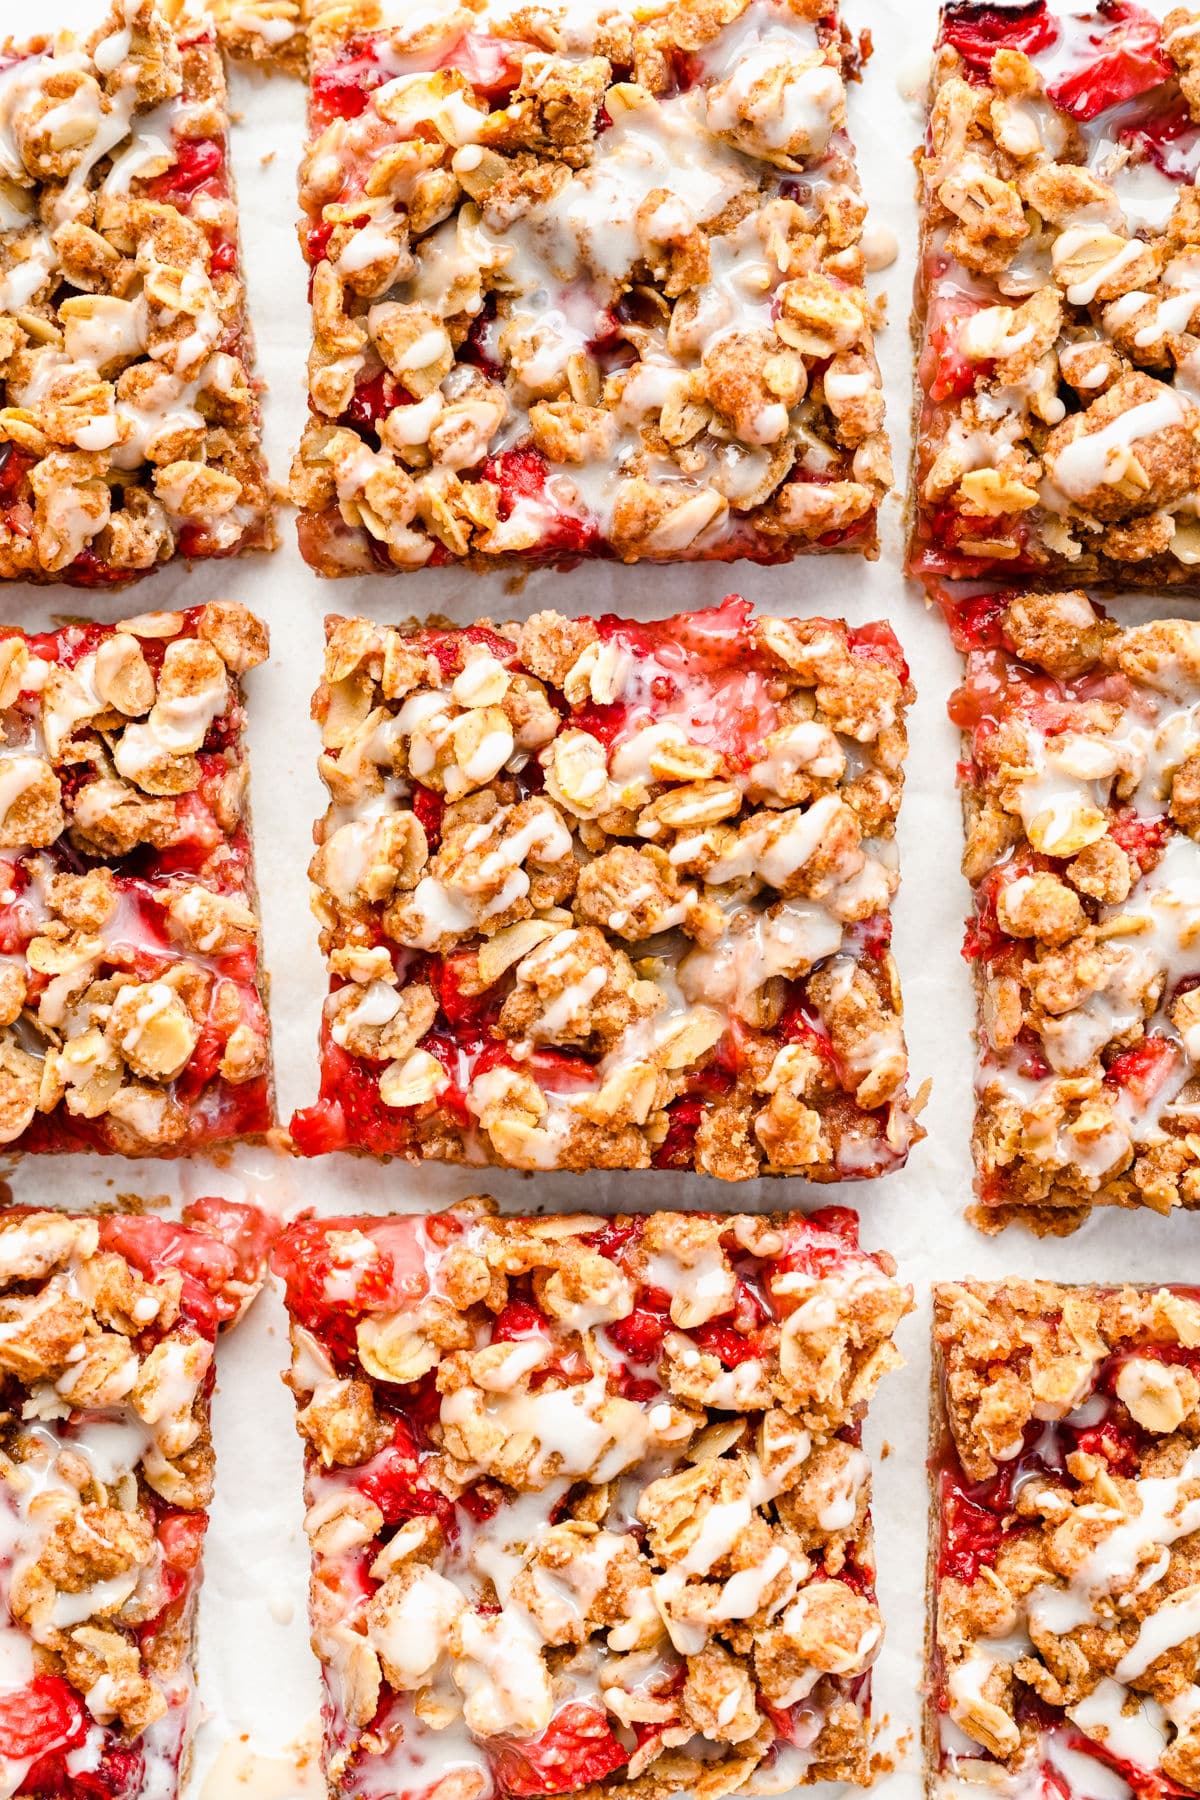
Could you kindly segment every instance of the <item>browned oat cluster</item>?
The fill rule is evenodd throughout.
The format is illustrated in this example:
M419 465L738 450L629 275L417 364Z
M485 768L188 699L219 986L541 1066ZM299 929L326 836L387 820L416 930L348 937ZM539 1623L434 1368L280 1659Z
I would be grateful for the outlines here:
M255 1209L205 1198L186 1211L183 1224L116 1215L93 1219L26 1210L0 1212L0 1373L5 1401L0 1426L0 1519L3 1525L4 1689L0 1744L0 1788L8 1795L174 1799L179 1790L195 1708L191 1645L214 1463L209 1424L216 1329L240 1311L261 1284L270 1232Z
M1114 1776L1200 1791L1200 1290L1063 1288L1042 1281L940 1285L934 1293L944 1437L936 1449L940 1487L933 1688L928 1745L933 1793L949 1797L981 1781L989 1793L1016 1798L1040 1780L1054 1793L1110 1793Z
M900 1361L890 1338L912 1301L887 1260L858 1250L853 1215L581 1217L500 1220L475 1201L433 1217L311 1219L288 1229L275 1252L292 1319L292 1386L306 1448L314 1637L326 1684L326 1768L332 1793L422 1790L432 1770L453 1766L463 1794L616 1793L634 1800L780 1792L800 1782L867 1779L869 1675L883 1635L873 1591L868 1465L857 1427L879 1378Z
M321 1101L293 1120L295 1142L306 1153L348 1148L533 1168L692 1167L731 1181L777 1171L828 1181L877 1174L901 1164L915 1135L888 914L898 879L894 840L906 744L907 668L889 627L759 617L734 596L718 609L650 624L537 614L523 625L400 632L364 620L330 619L325 680L316 698L331 805L317 831L315 904L333 984L324 1019Z
M965 738L961 770L967 838L963 867L976 892L964 951L975 965L979 1004L976 1147L982 1225L993 1228L1016 1216L1048 1231L1074 1227L1094 1204L1146 1205L1160 1211L1200 1205L1200 991L1200 625L1176 618L1120 629L1079 593L1030 593L948 603L952 627L967 652L966 678L949 707Z
M1007 8L950 0L944 7L922 175L923 246L919 298L924 330L920 374L923 401L916 438L914 564L922 575L1042 574L1125 585L1195 585L1200 553L1200 265L1196 143L1200 138L1200 13L1176 6L1162 24L1140 6L1114 0L1092 7L1063 0Z
M153 0L115 0L107 19L83 43L68 35L0 46L0 577L94 585L129 581L174 556L221 556L274 543L237 243L237 224L228 163L224 80L212 22L182 8L171 25Z
M301 174L302 244L312 270L311 416L292 475L304 555L322 575L585 556L783 560L808 549L875 550L875 512L891 478L860 239L864 212L845 124L845 80L858 58L827 0L653 0L647 5L480 0L407 10L361 0L319 10L309 32L312 142Z
M289 74L303 75L306 65L306 26L315 0L203 0L205 10L214 19L221 47L234 58L277 65Z
M182 613L146 614L111 627L75 625L37 636L0 629L0 1099L0 1142L29 1150L94 1148L132 1154L176 1152L266 1130L271 1120L268 1021L258 990L258 920L245 811L247 780L239 676L267 656L266 628L240 605L216 602Z

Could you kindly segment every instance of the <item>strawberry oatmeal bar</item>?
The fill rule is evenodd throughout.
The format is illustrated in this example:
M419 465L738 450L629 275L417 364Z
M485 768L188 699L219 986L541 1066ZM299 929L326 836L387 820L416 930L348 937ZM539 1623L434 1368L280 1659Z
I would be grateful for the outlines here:
M935 1373L933 1475L939 1498L930 1558L933 1595L926 1749L933 1800L987 1795L994 1800L1117 1800L1121 1796L1188 1796L1200 1790L1200 1289L1068 1288L1039 1281L943 1284L934 1288Z
M224 80L212 22L187 14L172 27L151 0L116 0L106 20L83 43L68 34L0 47L0 577L91 586L127 582L173 557L221 557L274 542L239 261L227 142Z
M332 988L324 1013L320 1102L293 1119L294 1142L306 1155L343 1148L531 1168L693 1168L732 1181L780 1171L828 1182L896 1169L919 1132L910 1098L888 906L898 880L894 835L906 745L907 668L889 626L756 617L733 595L721 608L650 624L539 613L523 625L397 631L360 619L329 619L325 679L314 704L324 732L321 772L331 796L311 870Z
M980 1019L975 1144L979 1200L976 1223L993 1230L1016 1217L1040 1230L1072 1229L1095 1204L1146 1205L1159 1212L1200 1202L1200 624L1169 619L1121 629L1080 593L993 595L948 604L953 631L967 655L965 682L951 698L950 715L963 731L964 872L974 887L974 907L963 950L975 969Z
M1038 575L1056 582L1197 587L1200 537L1200 13L1176 6L1162 23L1130 0L1102 0L1091 10L1033 0L1010 5L951 0L943 8L922 177L923 244L917 299L921 340L915 465L916 515L910 549L913 568L921 576Z
M312 271L311 415L292 474L304 555L323 574L591 557L783 561L803 551L840 548L875 555L877 506L891 479L860 236L865 211L845 127L845 83L861 60L828 0L467 0L388 11L378 0L357 0L319 13L310 31L311 145L301 174L302 243Z
M0 1143L24 1150L96 1149L137 1155L180 1152L265 1131L272 1121L267 1017L256 985L258 925L246 812L247 765L242 744L244 713L238 676L267 656L266 629L239 604L214 603L182 613L146 614L111 627L73 624L38 636L0 628Z
M912 1302L888 1258L859 1251L854 1214L838 1207L815 1215L496 1218L476 1199L435 1217L308 1220L288 1229L275 1252L292 1320L291 1386L306 1447L313 1639L325 1680L326 1762L331 1794L367 1800L617 1793L633 1800L782 1792L799 1783L868 1779L870 1674L884 1631L874 1596L868 1460L860 1446L860 1421L880 1376L900 1363L891 1335Z
M0 1211L0 1369L5 1395L0 1437L0 1512L3 1522L0 1712L0 1794L42 1800L175 1800L185 1771L195 1707L192 1642L214 1460L209 1425L217 1329L241 1311L261 1285L270 1235L262 1214L223 1200L202 1199L186 1211L182 1226L151 1217L107 1216L95 1219L28 1210Z

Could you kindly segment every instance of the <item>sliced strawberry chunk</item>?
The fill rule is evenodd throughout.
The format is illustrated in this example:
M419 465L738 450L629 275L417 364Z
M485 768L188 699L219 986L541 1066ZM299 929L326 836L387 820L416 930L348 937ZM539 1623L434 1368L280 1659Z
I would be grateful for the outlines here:
M598 1782L627 1764L629 1757L610 1728L603 1712L581 1702L565 1706L538 1738L521 1742L496 1742L493 1767L499 1788L512 1795L552 1795L572 1792Z
M1108 1068L1105 1081L1126 1090L1140 1108L1148 1107L1178 1065L1180 1053L1177 1045L1157 1035L1148 1034L1139 1045L1118 1054Z
M1016 6L980 4L975 0L953 0L944 8L941 41L953 46L963 58L971 72L986 75L996 52L1002 48L1022 52L1031 57L1054 44L1058 36L1059 28L1045 0L1032 0Z
M1082 33L1076 67L1047 87L1048 98L1079 121L1088 121L1113 107L1161 85L1173 75L1173 66L1162 50L1160 21L1130 0L1099 0L1094 24Z
M27 1687L0 1694L0 1755L14 1759L36 1758L81 1739L86 1731L83 1703L73 1688L56 1675L37 1676Z

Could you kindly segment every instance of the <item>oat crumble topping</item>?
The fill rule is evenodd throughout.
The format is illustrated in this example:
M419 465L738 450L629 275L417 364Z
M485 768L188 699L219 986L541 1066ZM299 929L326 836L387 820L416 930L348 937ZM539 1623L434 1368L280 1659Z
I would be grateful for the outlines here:
M1048 1232L1072 1229L1095 1204L1146 1205L1160 1212L1200 1205L1200 1137L1196 1132L1200 1059L1200 631L1200 623L1167 619L1121 629L1081 593L1026 593L946 602L956 640L967 652L966 679L950 700L950 716L963 730L962 788L966 834L963 868L975 891L964 951L975 967L979 1026L975 1147L980 1202L975 1221L992 1230L1016 1217Z
M311 415L292 475L304 555L321 574L568 558L784 560L804 550L843 548L875 554L877 506L891 479L860 241L864 210L845 126L845 78L858 56L827 0L443 0L406 11L358 0L318 11L309 32L311 145L301 173L302 244L312 270Z
M858 1250L854 1214L838 1207L815 1215L496 1218L477 1200L432 1217L305 1220L283 1234L275 1258L292 1314L292 1387L306 1451L314 1647L324 1667L327 1771L332 1795L415 1794L450 1785L461 1800L580 1791L655 1799L684 1790L706 1800L731 1792L776 1793L817 1780L868 1778L869 1670L881 1644L868 1509L870 1472L857 1427L880 1376L900 1362L890 1337L912 1301L887 1260Z
M24 1150L99 1149L129 1154L178 1153L264 1131L271 1122L268 1021L258 990L258 921L245 808L248 771L242 746L244 715L239 676L267 657L267 629L239 604L216 602L181 613L148 613L111 626L81 624L38 635L0 627L0 1143Z
M940 1800L990 1793L999 1800L1022 1800L1046 1792L1078 1797L1134 1792L1187 1793L1200 1791L1200 1289L1075 1288L1011 1279L935 1286L934 1329L943 1435L934 1457L940 1504L935 1550L935 1626L928 1740L932 1793Z
M82 1217L24 1209L0 1211L0 1590L5 1691L0 1702L0 1793L35 1800L176 1800L196 1712L191 1644L214 1462L209 1426L216 1331L248 1305L262 1281L271 1230L257 1210L218 1199L201 1199L175 1225L154 1217Z
M172 24L151 0L115 0L106 20L84 41L67 34L0 44L0 577L93 586L128 582L176 555L202 559L274 544L237 242L237 221L227 157L225 85L213 24L201 14L177 6Z
M889 626L759 617L733 595L718 609L648 624L537 613L524 624L400 632L359 619L329 619L325 680L316 697L330 807L317 828L314 905L333 984L323 1021L321 1101L292 1121L296 1145L307 1154L342 1148L533 1168L692 1167L731 1181L779 1171L825 1181L877 1174L900 1165L916 1136L887 908L898 881L894 837L906 744L907 668Z
M943 8L922 174L923 237L918 307L922 332L912 563L920 576L1035 575L1128 586L1195 585L1200 542L1200 13L1175 6L1161 22L1131 0L1108 0L1091 10L1036 0L1007 8L953 0Z

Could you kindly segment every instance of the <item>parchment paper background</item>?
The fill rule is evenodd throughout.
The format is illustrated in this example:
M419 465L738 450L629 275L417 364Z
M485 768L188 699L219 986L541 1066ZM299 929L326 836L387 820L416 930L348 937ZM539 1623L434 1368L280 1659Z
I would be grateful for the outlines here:
M153 576L123 597L9 586L0 596L0 619L39 630L64 613L113 620L137 611L236 597L270 622L272 658L249 678L251 789L281 1119L316 1095L316 1039L324 981L306 894L312 822L324 805L308 703L319 676L325 612L362 613L387 620L440 611L458 619L521 617L542 607L652 617L715 603L735 589L770 613L818 611L892 621L908 653L918 691L899 836L904 879L895 909L895 950L903 979L913 1079L934 1078L925 1140L899 1175L818 1191L797 1180L736 1186L667 1173L577 1177L379 1165L340 1156L307 1163L250 1151L229 1165L124 1163L100 1158L27 1159L10 1177L17 1202L84 1205L119 1194L249 1196L281 1211L430 1210L474 1191L492 1191L507 1211L673 1207L775 1208L843 1200L859 1208L864 1244L888 1248L917 1292L918 1308L900 1333L907 1367L882 1386L866 1434L876 1465L874 1513L887 1641L876 1670L875 1712L897 1767L879 1785L889 1800L914 1800L919 1790L919 1721L925 1575L928 1291L931 1280L967 1276L1159 1281L1200 1279L1200 1215L1099 1212L1072 1240L1039 1242L1018 1228L984 1240L961 1217L970 1189L971 1004L967 966L958 956L967 891L958 869L961 840L954 771L959 746L944 709L960 665L940 622L901 573L901 504L895 496L886 507L879 562L830 555L767 571L747 564L646 569L598 566L534 573L517 593L507 577L428 573L321 583L301 563L286 510L278 554ZM222 1348L216 1414L218 1476L201 1606L200 1683L205 1713L187 1800L307 1800L321 1790L296 1743L312 1739L319 1699L315 1664L307 1645L300 1457L291 1398L278 1379L286 1356L283 1311L270 1292ZM233 72L234 161L272 472L282 481L305 414L306 274L295 238L295 173L303 138L303 89L284 78ZM921 100L937 0L844 0L850 26L871 29L875 53L848 104L873 230L891 230L900 244L897 260L870 283L889 298L890 321L879 337L899 486L906 480L912 366L908 323L916 240L911 154L921 135ZM0 35L93 23L103 0L0 0Z

